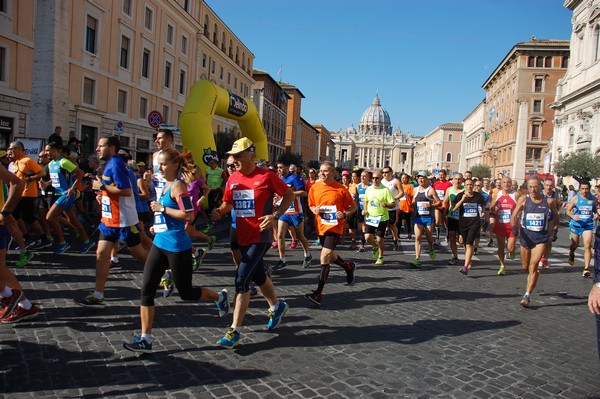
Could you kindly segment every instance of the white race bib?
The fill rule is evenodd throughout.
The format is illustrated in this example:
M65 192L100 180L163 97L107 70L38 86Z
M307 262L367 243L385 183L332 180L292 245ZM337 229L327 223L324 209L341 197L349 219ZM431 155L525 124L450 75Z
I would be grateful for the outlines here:
M51 182L52 186L56 188L60 188L60 184L59 175L60 174L51 172L50 174Z
M417 211L419 215L424 216L430 215L430 202L426 201L419 201L416 203L417 207Z
M337 215L337 209L335 205L329 205L327 206L320 206L319 213L320 218L322 224L331 225L336 225L338 224Z
M440 200L443 200L445 196L445 191L443 190L436 190L437 195Z
M233 199L235 212L237 217L256 217L254 190L233 190Z
M113 219L112 218L112 213L110 203L110 198L107 196L102 196L101 199L101 213L103 218Z
M525 228L530 231L539 232L544 230L545 224L545 213L527 213L525 220Z
M591 205L583 205L578 207L580 220L587 220L592 219L593 215L593 206Z
M379 226L381 218L381 216L370 216L365 219L365 223L370 226L377 227Z
M467 217L469 218L474 217L478 217L479 215L479 204L477 203L463 203L463 209L464 209L463 213L463 217Z
M161 212L155 212L154 215L154 222L153 226L155 234L156 233L160 233L168 231L168 227L163 213Z
M498 213L499 222L502 224L509 224L511 219L511 210L509 209L500 209L498 212Z

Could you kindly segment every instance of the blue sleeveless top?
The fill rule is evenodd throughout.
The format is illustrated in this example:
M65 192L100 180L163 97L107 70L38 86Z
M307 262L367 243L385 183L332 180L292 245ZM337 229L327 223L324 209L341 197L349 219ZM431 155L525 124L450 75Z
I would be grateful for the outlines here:
M593 218L595 198L591 195L589 199L584 198L577 192L577 201L572 210L573 215L579 215L580 220L576 221L570 218L570 227L579 228L586 230L593 230L594 226L594 222Z
M168 231L157 233L153 242L156 247L172 252L180 252L191 249L192 245L192 241L185 231L185 221L179 220L167 215L163 214L168 230ZM177 202L171 198L171 191L173 184L168 189L157 201L167 208L179 209ZM174 182L181 182L181 180L177 180Z
M529 195L527 195L523 209L520 222L521 224L521 233L527 236L532 242L537 243L546 242L548 239L548 230L551 213L546 196L542 196L541 203L537 204L532 201Z
M137 176L136 180L132 183L132 185L136 202L136 208L138 212L149 212L150 210L148 200L143 199L139 198L141 193L137 185L137 180L142 179L142 177L141 176Z

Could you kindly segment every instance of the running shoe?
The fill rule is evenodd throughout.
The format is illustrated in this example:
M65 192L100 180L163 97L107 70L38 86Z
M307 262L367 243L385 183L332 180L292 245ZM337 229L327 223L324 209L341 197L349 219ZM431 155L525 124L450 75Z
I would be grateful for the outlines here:
M167 298L167 297L171 296L174 290L174 284L171 275L171 270L169 269L167 270L166 270L162 278L161 277L160 285L163 289L163 297Z
M365 251L365 248L363 244L362 243L359 247L358 252L362 252L361 253Z
M308 293L304 295L305 298L317 306L321 306L322 299L323 295L322 294L318 294L315 292L311 292L313 293Z
M236 331L236 330L232 328L228 328L224 337L223 337L217 341L217 344L224 347L228 349L233 349L238 343L240 339L240 333Z
M513 253L509 253L509 258L510 260L514 260L516 256L516 251L511 252Z
M583 274L582 272L582 277L587 278L591 277L591 271L588 269L584 269Z
M570 266L574 266L575 260L574 255L574 251L570 251L569 254L568 258L568 262Z
M16 263L16 266L21 267L27 265L30 260L34 257L34 253L32 251L28 251L19 254L19 257Z
M30 244L26 245L25 249L34 249L36 247L40 246L42 242L41 239L39 239L32 241Z
M355 263L350 261L351 262L346 262L347 266L346 270L347 276L347 285L351 285L354 283L355 279L355 275L356 265Z
M123 348L130 351L134 352L143 353L152 353L152 343L148 343L141 335L134 335L134 339L131 343L123 342Z
M411 266L417 268L421 267L421 263L420 259L416 258L410 262Z
M269 321L267 325L267 330L272 330L276 328L280 323L283 317L287 312L288 308L288 304L283 300L279 300L277 309L274 311L270 310L268 311Z
M61 254L65 252L70 248L70 244L67 242L62 242L64 243L60 243L58 247L53 253L56 255L57 255Z
M12 292L13 292L11 296L6 298L2 298L0 301L0 319L7 317L15 308L18 304L23 298L22 291L13 288Z
M39 241L39 244L34 245L30 248L33 250L37 250L47 248L52 246L53 244L53 239L45 237L44 236L41 240L37 240Z
M208 244L208 248L209 250L213 250L217 239L215 235L213 235L209 237Z
M306 257L304 257L303 265L302 266L303 268L307 268L311 266L312 257L310 254Z
M74 299L74 303L80 306L82 306L95 309L105 309L106 305L105 299L104 298L100 299L96 298L93 294L94 293L89 293L85 298L81 299Z
M121 270L122 268L120 262L115 262L111 260L110 263L110 271L114 271Z
M429 254L430 258L433 260L435 260L437 255L436 254L435 250L434 249L430 249Z
M440 242L439 239L436 238L434 241L434 246L440 246Z
M372 255L371 256L373 260L374 258L374 260L378 258L379 250L379 248L377 247L373 247L372 251Z
M209 224L205 226L205 228L201 231L206 234L211 230L212 226Z
M448 265L455 265L459 263L459 259L457 257L453 257L448 263Z
M317 239L314 244L316 246L320 246L321 244L320 239Z
M16 323L20 321L31 319L37 317L39 312L37 307L33 305L31 307L29 310L25 310L25 309L18 305L8 316L0 320L1 323L6 324Z
M289 248L291 250L296 249L296 248L298 245L298 240L293 240L290 245Z
M487 247L493 247L494 245L494 243L492 239L490 239L487 245Z
M228 299L228 294L226 289L224 289L220 292L221 294L221 298L217 301L215 303L219 313L219 316L222 317L226 316L229 312L230 308L230 305Z
M398 241L399 240L394 240L393 243L393 250L396 251L397 251L399 246Z
M465 275L465 276L468 275L469 270L468 267L461 267L459 270L459 272Z
M95 241L94 241L91 239L90 239L86 242L84 242L82 248L79 252L81 254L85 254L96 245Z
M478 249L476 246L473 251L473 255L478 255Z
M378 257L375 263L375 265L383 265L384 263L384 258L380 256L381 257Z
M530 300L530 295L526 294L524 294L521 301L520 300L520 305L526 308L529 308L531 299Z
M278 242L276 241L274 241L271 246L270 249L277 249L278 247Z
M285 262L281 260L279 260L279 261L273 268L273 270L277 271L285 269L287 266L287 262Z
M202 266L203 260L206 254L206 250L199 248L197 250L198 256L196 257L192 256L193 266L193 270L196 271Z
M502 267L498 270L497 275L501 276L505 276L506 274L505 268Z

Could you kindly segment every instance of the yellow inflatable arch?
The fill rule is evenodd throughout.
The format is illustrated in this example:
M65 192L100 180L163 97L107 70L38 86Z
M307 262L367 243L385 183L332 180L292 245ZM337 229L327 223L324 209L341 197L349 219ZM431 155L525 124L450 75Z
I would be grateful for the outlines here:
M183 145L191 151L199 167L204 170L208 167L207 163L216 151L216 147L212 127L213 116L217 115L236 120L244 136L252 140L256 148L257 159L268 160L268 146L266 134L254 103L249 100L231 93L206 80L200 80L193 85L180 117L179 124ZM204 162L199 162L200 158Z

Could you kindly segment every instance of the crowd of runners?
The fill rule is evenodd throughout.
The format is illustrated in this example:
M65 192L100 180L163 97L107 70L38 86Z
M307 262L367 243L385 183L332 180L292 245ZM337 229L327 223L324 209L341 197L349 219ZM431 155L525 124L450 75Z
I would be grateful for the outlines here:
M320 270L315 289L304 296L314 306L320 307L332 263L345 271L347 285L355 283L356 259L342 259L337 248L344 243L357 252L369 251L375 266L406 261L415 269L428 266L421 253L435 261L439 247L446 244L452 253L447 263L466 276L478 272L474 258L480 245L497 248L498 276L507 274L506 259L519 258L528 278L519 305L528 308L541 272L550 267L550 251L557 236L562 212L569 220L570 250L567 262L573 267L580 240L584 249L582 277L591 277L592 247L598 204L589 181L579 181L579 188L557 189L554 180L531 176L521 185L507 176L477 178L469 171L448 176L443 169L434 177L422 170L414 176L395 172L388 166L378 169L337 170L333 163L323 161L318 169L297 167L284 158L272 163L257 161L254 145L248 138L238 139L227 153L226 169L221 169L218 157L211 157L206 173L196 166L191 152L174 150L172 131L159 130L155 139L156 147L151 166L133 161L115 136L99 138L95 154L82 161L76 139L64 146L59 131L52 135L36 161L25 154L23 143L14 140L0 155L0 211L0 323L9 324L37 317L39 310L27 298L14 272L6 266L7 249L17 249L16 268L25 267L37 251L50 249L56 255L64 254L72 247L64 235L76 234L83 243L77 252L84 254L96 248L94 291L73 300L78 305L99 310L106 307L105 289L111 269L119 268L119 245L127 246L132 256L144 265L140 297L141 333L123 344L124 349L145 353L152 352L156 296L159 289L166 298L176 291L182 300L212 302L221 318L233 311L232 323L217 344L230 349L238 344L250 298L260 292L268 304L266 329L276 329L288 310L288 304L279 298L270 274L295 266L286 257L286 250L302 249L302 269L314 264L311 246L318 245ZM222 217L231 220L230 239L235 292L232 296L225 288L219 292L193 285L193 272L200 269L204 256L215 246L216 237L209 232ZM401 236L414 241L415 256L410 260L400 256ZM263 260L269 250L277 251L279 259L272 267ZM205 248L193 244L192 240L204 242ZM201 218L205 229L195 229ZM317 238L311 245L306 236Z

